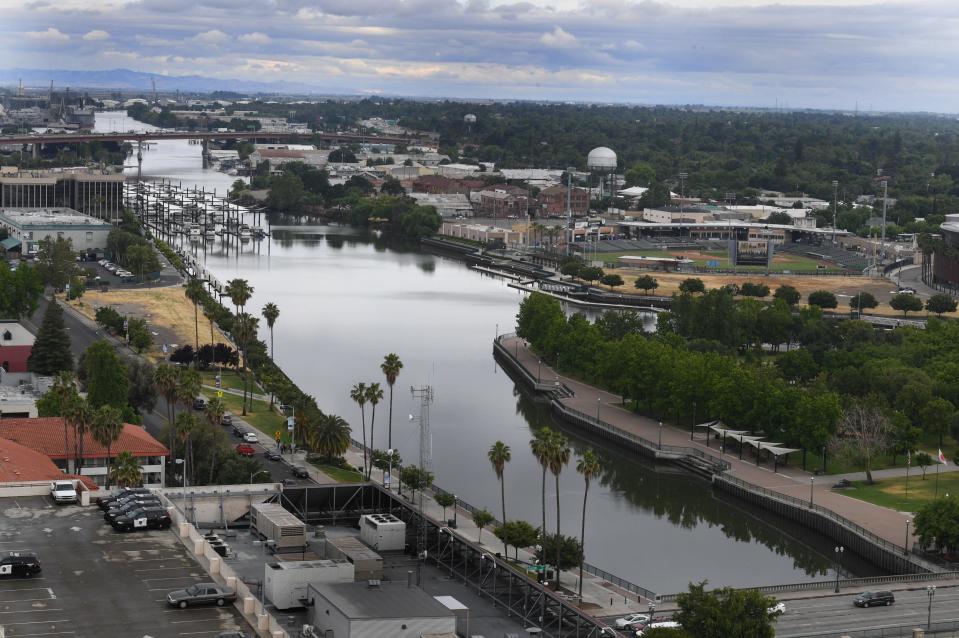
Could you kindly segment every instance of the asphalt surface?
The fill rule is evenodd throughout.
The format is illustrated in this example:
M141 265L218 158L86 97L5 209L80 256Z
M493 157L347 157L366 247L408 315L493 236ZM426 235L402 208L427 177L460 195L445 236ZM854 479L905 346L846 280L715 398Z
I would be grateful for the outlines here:
M187 553L171 531L149 531L124 534L116 532L104 522L100 510L93 506L56 506L46 497L33 497L0 499L0 552L29 551L37 553L42 567L41 573L28 579L6 578L0 581L0 632L7 637L46 636L110 636L168 638L191 636L216 636L219 632L246 626L232 606L195 607L184 610L170 608L165 599L168 592L200 582L210 582L210 577Z

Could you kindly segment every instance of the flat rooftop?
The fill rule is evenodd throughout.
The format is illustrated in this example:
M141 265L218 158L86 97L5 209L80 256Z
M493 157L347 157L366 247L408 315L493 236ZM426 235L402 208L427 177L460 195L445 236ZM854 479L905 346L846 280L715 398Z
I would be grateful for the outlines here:
M4 579L0 584L3 606L2 624L7 636L58 636L62 637L113 636L168 638L216 636L220 632L241 628L252 636L251 630L233 607L197 607L184 610L169 608L165 598L170 591L213 580L191 557L172 531L151 531L125 534L117 533L103 520L101 511L95 506L57 506L47 497L0 498L0 553L23 551L37 552L43 571L32 579Z
M404 618L408 617L427 618L451 618L454 614L446 607L423 590L417 587L410 587L404 582L382 582L373 588L364 582L318 584L310 586L346 616L351 619Z
M110 223L69 208L0 208L0 219L20 228L41 227L45 228L52 227L91 227L104 228L111 227Z

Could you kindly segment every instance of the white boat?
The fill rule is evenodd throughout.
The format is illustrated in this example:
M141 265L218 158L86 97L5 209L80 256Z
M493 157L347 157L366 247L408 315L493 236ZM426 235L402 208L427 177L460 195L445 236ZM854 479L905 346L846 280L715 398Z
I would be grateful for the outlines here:
M191 241L200 241L202 234L202 230L200 225L196 223L190 223L187 227L187 232Z
M246 224L241 224L239 227L239 235L241 240L250 240L252 232L250 226Z
M266 237L266 233L262 227L257 226L252 228L252 234L254 239L262 239Z

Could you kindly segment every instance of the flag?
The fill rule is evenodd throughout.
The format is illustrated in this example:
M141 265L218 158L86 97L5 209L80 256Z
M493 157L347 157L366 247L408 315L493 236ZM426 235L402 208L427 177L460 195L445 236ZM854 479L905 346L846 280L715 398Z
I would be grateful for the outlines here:
M911 451L907 450L907 467L910 466L911 466Z
M938 452L938 462L942 464L947 464L947 462L946 458L941 449L939 449Z

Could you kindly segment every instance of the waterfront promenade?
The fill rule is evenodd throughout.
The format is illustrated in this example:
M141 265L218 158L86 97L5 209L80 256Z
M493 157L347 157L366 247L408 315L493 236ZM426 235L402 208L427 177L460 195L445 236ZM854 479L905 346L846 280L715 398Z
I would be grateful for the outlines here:
M746 449L743 460L738 458L738 452L725 454L721 457L731 465L727 474L764 489L807 501L811 498L814 504L826 508L873 533L883 539L902 548L906 540L906 521L911 519L911 515L875 505L849 497L830 488L841 476L815 476L795 465L801 453L787 466L780 464L774 473L771 460L756 466L753 449ZM705 435L700 431L691 442L689 427L680 427L664 422L660 433L659 421L623 409L621 397L560 374L529 349L525 341L517 336L505 336L500 340L504 347L532 377L551 383L557 380L573 391L573 397L559 399L563 405L589 415L599 414L599 420L615 428L657 443L661 433L662 445L692 447L720 456L718 441L712 438L711 447L707 449ZM913 546L915 539L910 528L909 547Z

